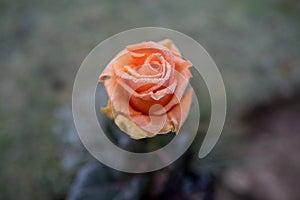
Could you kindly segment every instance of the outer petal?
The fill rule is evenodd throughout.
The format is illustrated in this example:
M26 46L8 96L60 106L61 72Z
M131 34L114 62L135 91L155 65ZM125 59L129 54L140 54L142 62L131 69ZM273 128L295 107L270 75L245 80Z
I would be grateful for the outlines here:
M190 61L186 60L183 59L176 56L175 59L175 68L178 72L182 72L181 71L189 69L192 65L192 63Z
M130 116L130 120L136 124L139 124L139 127L143 129L142 130L147 132L143 134L148 136L146 137L151 137L156 135L159 134L164 134L169 132L173 132L178 133L182 125L186 119L188 115L190 108L192 102L193 90L194 89L190 88L183 97L180 103L176 105L166 114L158 116L140 115L134 115Z
M180 57L181 57L181 53L180 52L176 46L173 42L173 41L169 39L164 39L166 40L163 40L159 42L158 43L166 47L170 50L172 51L172 53Z
M174 92L173 97L168 103L169 104L166 104L164 108L168 111L169 110L175 105L181 102L181 99L187 86L189 82L190 77L190 73L188 69L184 70L179 73L178 71L175 71L174 76L177 81L177 86ZM158 115L163 114L162 112L158 111L153 114Z
M164 134L161 131L165 125L167 121L168 117L167 114L166 114L159 116L139 115L135 115L129 116L130 120L136 124L138 124L140 128L146 132L148 137L152 137L158 134Z
M190 88L183 97L180 104L178 104L171 109L168 113L168 119L163 130L161 131L171 131L176 133L177 134L178 133L180 128L186 119L188 115L192 101L193 90ZM171 130L168 129L172 128L171 129Z
M106 67L99 77L99 82L103 82L107 77L110 77L114 75L114 70L112 65L116 60L125 55L129 53L128 52L126 49L122 51L115 56Z
M150 134L142 129L137 125L129 119L125 117L122 115L117 115L116 119L115 117L115 122L118 127L123 131L128 134L128 135L134 139L140 139L148 137L151 137L155 135Z
M114 120L115 124L123 131L131 137L135 139L141 139L147 137L152 137L156 135L154 132L148 132L142 128L140 127L146 126L150 121L151 120L149 116L143 115L139 113L133 113L127 117L126 117L118 112L116 112L112 105L112 103L109 99L107 106L107 107L101 109L102 112L107 115L110 119ZM145 117L140 117L143 116Z
M173 41L169 39L166 39L159 42L158 43L166 47L170 50L171 50L175 57L174 56L176 67L175 65L176 70L180 72L181 71L192 66L192 63L190 61L183 59L181 54L177 47L176 46L173 42Z
M165 132L161 132L162 128L165 127L166 122L168 117L167 114L159 116L157 116L138 114L133 113L129 116L125 116L121 114L116 112L111 105L111 103L109 100L107 107L100 110L109 117L110 117L120 129L126 133L131 137L135 139L141 139L147 137L152 137L158 134L161 134Z
M107 87L108 83L107 85L105 81L105 85L108 91L109 90L110 90L109 95L109 99L111 100L113 109L117 111L117 112L126 116L128 116L134 113L135 114L141 114L141 112L135 111L136 110L132 108L130 104L130 98L131 94L126 91L120 84L121 83L116 83L112 91L109 87Z

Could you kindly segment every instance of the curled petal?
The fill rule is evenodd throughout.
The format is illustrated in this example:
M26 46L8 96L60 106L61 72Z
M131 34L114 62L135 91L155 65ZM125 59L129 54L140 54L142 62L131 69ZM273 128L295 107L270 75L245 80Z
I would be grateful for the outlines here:
M181 53L180 52L176 46L172 41L173 40L168 39L164 39L166 40L163 40L159 42L158 43L166 47L170 50L172 51L172 53L180 57L181 57Z
M177 73L174 73L174 78L177 82L176 88L173 94L173 97L164 108L168 111L169 110L175 105L179 103L180 103L182 97L184 93L185 89L187 86L189 82L190 77L189 76L190 73L189 70L184 70L180 73L176 71L175 72ZM158 111L154 113L157 115L159 115L163 114L162 111Z
M144 42L137 44L127 46L126 48L129 52L133 52L132 57L136 64L140 65L144 62L140 62L144 60L152 54L155 53L160 53L166 60L166 61L172 65L174 64L174 56L170 50L166 47L157 43L151 41L149 42ZM138 57L134 56L136 55L139 55ZM143 53L143 56L140 56L142 55Z
M192 100L193 91L191 87L186 93L181 100L181 102L172 108L168 113L168 119L166 124L164 128L167 129L163 131L166 131L171 128L171 131L176 133L177 134L184 121L185 121L189 112Z

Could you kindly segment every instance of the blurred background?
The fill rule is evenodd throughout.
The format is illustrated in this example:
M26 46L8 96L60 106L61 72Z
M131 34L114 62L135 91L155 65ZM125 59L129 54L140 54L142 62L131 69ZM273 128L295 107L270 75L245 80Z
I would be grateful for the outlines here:
M59 200L64 199L181 199L247 199L300 200L300 192L298 188L300 184L300 95L300 41L300 3L296 0L257 0L247 1L227 0L219 1L215 0L207 1L188 0L184 1L158 0L119 1L113 0L96 1L64 0L60 1L34 0L1 0L0 5L0 176L0 199L29 199ZM228 100L227 120L219 142L209 156L201 160L196 157L209 119L209 101L203 100L204 111L199 136L187 153L172 165L162 170L145 174L130 174L117 172L96 162L83 147L77 135L72 117L71 100L73 83L78 69L85 56L100 42L112 35L128 29L146 26L159 26L183 32L198 41L209 53L216 63L224 79Z

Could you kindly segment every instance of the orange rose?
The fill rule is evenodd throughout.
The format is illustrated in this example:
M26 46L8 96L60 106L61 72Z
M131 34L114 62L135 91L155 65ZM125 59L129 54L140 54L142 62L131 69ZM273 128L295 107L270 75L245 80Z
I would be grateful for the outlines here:
M101 109L101 111L113 120L120 129L135 139L139 139L147 137L152 137L158 134L163 134L171 131L177 133L185 120L189 111L192 100L193 93L191 88L185 93L191 74L189 68L193 65L188 61L183 59L180 52L171 40L167 39L156 43L151 41L127 46L125 50L121 51L107 66L99 78L99 82L103 82L109 97L107 107Z

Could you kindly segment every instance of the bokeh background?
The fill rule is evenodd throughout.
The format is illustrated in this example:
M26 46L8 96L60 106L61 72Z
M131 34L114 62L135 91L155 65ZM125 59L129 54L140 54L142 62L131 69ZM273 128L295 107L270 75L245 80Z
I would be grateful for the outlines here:
M97 1L64 0L60 1L34 0L1 0L0 6L0 199L6 200L15 199L42 199L46 200L75 199L249 199L296 200L300 199L300 193L298 189L300 182L300 102L299 98L300 86L300 23L300 3L296 0L265 0L239 1L235 0L209 1L187 0L183 1L165 0L148 0L126 1L109 0ZM156 172L144 174L125 174L110 169L95 161L84 148L78 138L72 117L71 102L72 89L77 70L85 57L98 43L112 35L128 29L145 26L159 26L183 32L198 41L209 53L216 63L224 79L228 100L228 112L225 127L217 146L207 158L199 161L197 154L205 128L200 130L200 136L187 153L170 167ZM209 121L209 113L204 113L201 124L204 128ZM209 109L209 102L203 99L202 106Z

